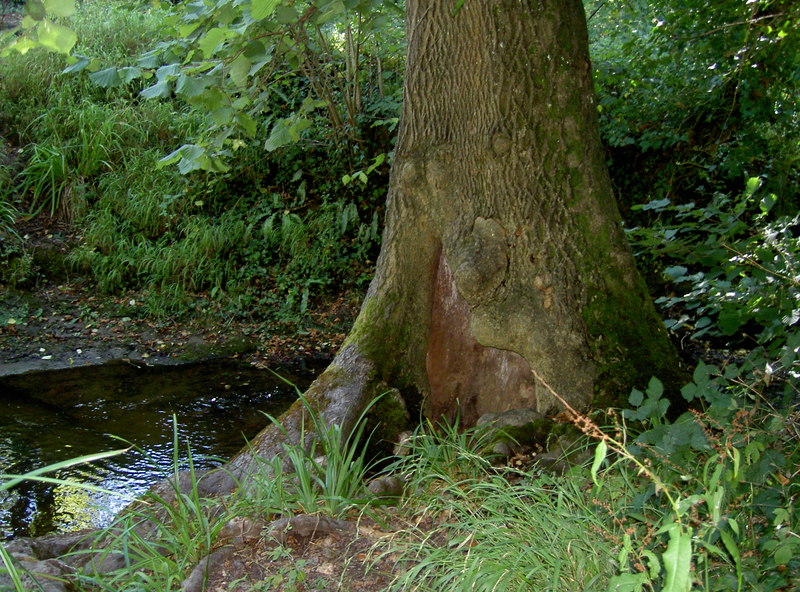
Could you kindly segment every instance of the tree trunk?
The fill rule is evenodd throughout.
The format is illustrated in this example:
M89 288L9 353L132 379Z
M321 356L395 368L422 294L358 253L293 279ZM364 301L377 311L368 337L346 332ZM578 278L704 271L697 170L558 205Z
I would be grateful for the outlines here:
M404 105L388 196L385 234L375 276L351 333L334 361L305 395L327 420L351 427L366 403L379 391L395 387L409 404L419 404L429 417L452 416L458 410L467 425L486 412L528 407L545 413L558 407L553 397L534 379L533 369L576 408L619 402L633 386L643 386L653 374L673 383L678 373L678 360L634 265L613 194L599 137L584 12L580 0L468 0L455 12L455 0L407 0L408 55ZM254 453L269 457L278 450L275 428L265 431L227 467L237 476L253 469ZM283 419L291 434L297 432L302 411L296 405Z

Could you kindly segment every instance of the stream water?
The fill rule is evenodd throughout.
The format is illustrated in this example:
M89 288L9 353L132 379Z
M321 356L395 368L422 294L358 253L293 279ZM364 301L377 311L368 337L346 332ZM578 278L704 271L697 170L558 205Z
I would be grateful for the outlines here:
M211 468L235 453L268 422L263 412L277 416L296 398L296 390L269 372L232 360L218 360L189 365L162 367L140 367L122 362L98 366L28 374L0 378L0 474L20 474L71 458L133 446L129 452L89 464L63 469L46 476L100 486L108 490L135 496L172 473L176 458L185 469L190 454L196 470ZM0 493L0 541L21 536L34 536L106 524L128 501L113 494L88 491L69 485L26 481ZM279 373L302 389L309 384L313 373L303 375Z

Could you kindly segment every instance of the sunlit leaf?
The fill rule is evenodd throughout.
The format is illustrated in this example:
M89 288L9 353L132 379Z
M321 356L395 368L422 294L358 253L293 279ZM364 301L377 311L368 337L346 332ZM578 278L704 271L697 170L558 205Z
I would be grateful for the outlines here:
M673 523L660 531L669 533L669 540L667 548L663 554L663 560L666 577L662 592L690 592L692 583L691 572L691 565L692 547L691 536L679 523Z
M280 1L281 0L252 0L251 5L251 15L254 20L261 20L271 15L275 10Z
M75 0L44 0L44 6L48 16L63 17L71 16L75 11Z
M608 448L605 441L601 440L598 444L595 450L595 454L591 470L592 480L599 489L602 483L598 481L597 474L601 464L602 464L606 457Z
M77 41L77 36L75 32L68 28L48 21L43 21L38 28L38 40L41 45L56 52L61 53L68 54L74 46Z
M202 51L205 58L210 58L214 53L220 44L222 44L230 35L230 31L225 27L215 27L208 31L198 42L198 48Z

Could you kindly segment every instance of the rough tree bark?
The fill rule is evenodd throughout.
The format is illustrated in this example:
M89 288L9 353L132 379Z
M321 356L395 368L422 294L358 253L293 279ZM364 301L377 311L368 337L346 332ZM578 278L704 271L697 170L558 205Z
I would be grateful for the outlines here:
M532 368L575 407L607 404L655 375L670 383L677 374L677 358L636 269L622 229L599 138L584 11L580 0L467 0L459 11L448 0L407 0L408 55L404 106L390 183L383 245L375 276L354 327L338 355L305 395L327 420L350 427L372 396L391 387L434 418L453 415L458 403L463 421L470 423L483 413L525 407L545 412L558 406L534 377ZM272 457L282 439L274 428L267 429L225 467L236 478L248 474L258 456ZM296 434L303 410L297 404L282 419L290 434Z

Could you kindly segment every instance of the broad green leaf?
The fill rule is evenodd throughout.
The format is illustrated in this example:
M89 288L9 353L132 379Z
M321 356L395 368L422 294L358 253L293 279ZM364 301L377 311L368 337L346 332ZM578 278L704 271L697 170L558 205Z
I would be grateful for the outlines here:
M22 36L15 39L15 41L0 53L2 56L6 55L12 51L15 51L23 55L34 48L39 47L39 43L27 36Z
M185 23L178 27L178 33L179 37L187 37L193 33L201 24L199 21L189 23Z
M220 126L225 126L230 124L233 120L233 109L228 105L224 105L210 112L210 116L214 123Z
M650 379L647 389L647 393L649 397L660 398L663 394L664 390L663 383L655 376Z
M644 393L636 389L632 389L628 401L632 406L637 407L641 405L644 400Z
M187 98L191 98L196 97L202 93L206 89L207 83L206 79L193 77L182 74L176 79L175 93Z
M179 64L168 64L158 68L156 71L156 76L159 81L173 80L178 77L181 73L180 66Z
M690 383L685 385L681 389L681 393L684 399L688 402L693 401L697 394L697 387L694 383Z
M38 40L41 45L56 52L67 54L71 51L77 41L77 36L75 32L68 28L48 21L42 21L38 28Z
M249 114L245 113L238 113L235 118L238 124L245 132L248 136L253 137L257 134L258 127L256 122Z
M42 0L28 0L25 5L25 12L30 18L36 21L40 21L46 18L47 14L45 5Z
M122 81L115 67L111 67L89 74L89 79L100 87L106 88L115 87L121 85Z
M673 281L677 280L684 277L688 271L687 267L681 266L671 266L664 269L663 274Z
M289 128L289 131L293 142L299 141L301 132L309 128L312 124L311 120L304 118L297 118L292 124Z
M658 577L661 571L661 564L657 555L652 551L645 549L641 551L642 554L647 560L649 577L654 580Z
M693 373L693 380L695 384L699 387L704 387L708 384L710 380L709 375L709 369L701 359L698 363Z
M281 0L252 0L251 5L251 16L255 21L261 20L271 15L275 10L280 1Z
M644 585L648 583L648 579L647 574L641 573L624 573L613 576L609 580L607 592L640 592L644 589Z
M177 149L171 153L161 158L157 163L157 168L162 168L169 165L176 163L181 157L181 152L183 147Z
M275 9L275 17L278 23L283 24L290 24L296 22L299 16L299 15L295 7L282 4Z
M778 565L786 565L795 557L797 553L800 553L800 545L794 543L790 538L786 540L782 541L775 551L774 556L775 563Z
M234 100L232 104L232 108L239 110L243 110L251 104L251 100L246 96L241 96Z
M743 320L740 309L734 306L724 306L718 316L718 321L717 323L720 330L724 335L732 335L738 331L742 324Z
M71 16L75 11L75 0L44 0L44 6L48 15L58 17L64 17Z
M208 31L198 42L198 46L206 59L210 58L221 43L222 44L230 35L230 31L225 27L215 27Z
M179 171L183 174L202 168L204 163L209 160L202 146L191 144L186 144L158 161L157 166L161 168L178 162Z
M167 80L163 80L141 91L141 96L146 99L159 98L164 98L169 96L170 92L170 82Z
M241 53L230 65L229 74L232 81L237 87L243 87L247 84L247 79L251 64L250 60Z
M189 99L190 104L196 107L201 108L207 111L212 112L224 106L228 107L229 100L226 94L222 90L215 86L212 86L207 88L201 93Z
M692 547L691 536L681 524L673 523L660 531L669 533L669 540L667 548L663 554L663 560L666 577L662 592L690 592L692 583L691 574L691 561Z
M761 178L757 177L752 177L747 180L745 195L750 196L754 194L758 189L761 186L762 182Z
M62 72L62 74L67 74L76 73L81 71L87 68L91 62L90 58L83 56L68 56L67 61L70 65L65 68Z
M135 67L123 67L118 70L118 74L123 83L127 84L133 80L142 76L142 69Z
M264 146L267 151L271 152L279 148L292 142L292 138L285 120L281 120L276 123L270 135L265 142Z
M345 12L344 2L341 0L335 0L322 4L320 7L320 11L315 19L316 25L321 25L331 20L341 14Z
M159 57L156 51L152 51L141 55L137 60L136 63L139 67L144 68L156 68L159 64Z

